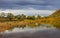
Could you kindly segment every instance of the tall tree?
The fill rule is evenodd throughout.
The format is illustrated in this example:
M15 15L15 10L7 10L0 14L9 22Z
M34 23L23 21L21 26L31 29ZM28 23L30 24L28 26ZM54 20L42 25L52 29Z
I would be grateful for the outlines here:
M8 17L10 21L14 18L14 15L12 13L8 13L7 15L7 19Z
M5 13L3 11L1 14L0 12L0 17L4 18L5 17Z
M22 20L26 19L26 16L23 14L19 15L21 14L17 15L16 17L18 20Z
M36 17L39 19L42 17L39 15Z
M35 20L35 16L28 16L27 19L34 20Z

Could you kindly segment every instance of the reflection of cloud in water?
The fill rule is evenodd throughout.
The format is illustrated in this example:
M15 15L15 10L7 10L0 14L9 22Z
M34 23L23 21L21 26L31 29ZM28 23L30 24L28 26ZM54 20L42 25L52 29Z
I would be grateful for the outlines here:
M27 27L23 29L21 28L16 28L11 31L5 31L4 33L0 34L0 38L2 37L3 38L60 38L60 30L59 30L55 28L50 26L50 28L48 25L44 26L46 25L41 25L43 26L33 28ZM9 32L11 33L8 33Z
M12 33L6 34L8 33L2 34L2 38L60 38L60 30L54 29L50 30L44 30L40 31L39 29L39 31L31 32L20 32ZM0 36L0 38L1 38L1 37Z
M33 32L37 31L41 30L39 31L43 30L47 30L56 29L56 28L47 24L42 24L41 26L32 28L27 26L23 29L24 28L15 28L12 30L11 31L7 30L1 33L8 33L19 32L30 32L28 31Z

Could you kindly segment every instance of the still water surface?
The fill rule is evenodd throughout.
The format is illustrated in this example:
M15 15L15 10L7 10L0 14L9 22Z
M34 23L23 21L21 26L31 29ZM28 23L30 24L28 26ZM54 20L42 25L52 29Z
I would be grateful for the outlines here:
M24 29L22 28L15 28L11 30L12 31L7 30L1 33L0 34L0 38L60 38L60 30L55 28L56 27L51 26L48 24L42 24L41 26L32 28L28 26L27 25Z
M33 32L37 31L41 30L39 31L46 30L56 29L56 28L49 24L41 24L40 26L34 27L29 27L27 24L25 28L17 27L14 28L10 30L7 30L1 33L8 33L19 32L27 32L25 31L29 32L27 31Z

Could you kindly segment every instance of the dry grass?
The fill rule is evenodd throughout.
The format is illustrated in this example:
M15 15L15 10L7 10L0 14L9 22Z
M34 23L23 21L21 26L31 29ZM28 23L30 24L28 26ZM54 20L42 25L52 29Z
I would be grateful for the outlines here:
M0 22L0 32L10 29L12 27L18 26L22 26L23 27L25 25L34 25L36 23L40 24L43 23L50 24L54 24L54 23L56 19L54 18L50 18L46 19L44 18L42 19L30 20L18 21L12 21L4 22Z

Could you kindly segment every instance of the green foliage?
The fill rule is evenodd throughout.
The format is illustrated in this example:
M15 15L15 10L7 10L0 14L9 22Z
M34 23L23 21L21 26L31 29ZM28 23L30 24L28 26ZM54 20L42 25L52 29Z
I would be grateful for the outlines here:
M31 20L35 20L35 16L28 16L27 19Z
M18 20L22 20L26 19L26 16L23 14L19 15L21 14L17 15L16 17Z
M36 17L39 19L42 17L39 15Z
M7 17L10 21L14 18L14 15L11 13L9 13L8 12Z

